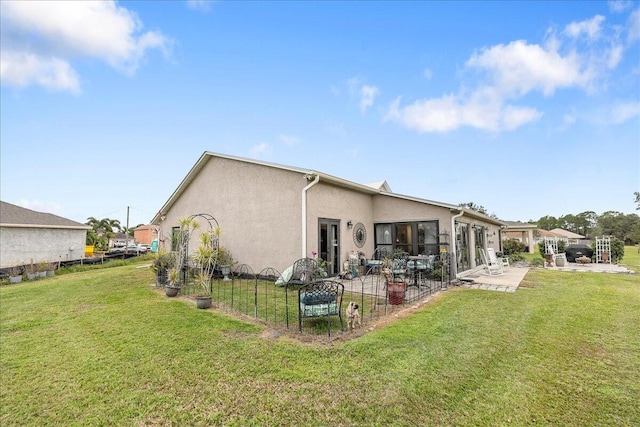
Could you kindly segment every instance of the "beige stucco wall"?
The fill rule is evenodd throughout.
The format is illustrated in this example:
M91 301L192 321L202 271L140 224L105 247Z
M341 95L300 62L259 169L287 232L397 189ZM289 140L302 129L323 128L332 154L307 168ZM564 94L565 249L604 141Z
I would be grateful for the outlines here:
M5 268L33 263L75 260L83 258L86 240L86 230L68 229L34 228L10 227L0 227L0 268Z
M217 157L211 157L203 168L168 212L164 212L165 220L160 223L163 237L168 245L172 227L177 226L180 217L201 213L206 213L215 217L221 228L220 244L230 250L237 262L247 264L257 273L264 268L273 267L281 271L301 256L301 191L308 182L301 173ZM201 227L208 227L207 221L199 220ZM195 249L197 241L193 240L189 247Z
M311 256L312 251L318 251L319 231L318 222L320 218L336 220L340 221L340 264L347 260L350 250L363 251L367 257L374 252L373 225L372 196L354 190L327 184L321 181L308 191L307 206L307 256ZM356 246L353 239L353 229L348 228L348 220L355 226L359 222L364 225L366 232L366 240L362 249Z
M450 219L452 215L449 209L394 197L382 195L377 195L373 197L373 209L375 213L374 222L378 223L391 222L416 221L422 221L439 220L439 233L451 232L451 224Z
M172 227L178 226L178 218L201 213L210 214L216 218L222 230L220 244L230 250L237 262L247 264L257 273L268 266L282 271L304 255L309 256L318 249L319 219L338 220L340 225L340 264L347 260L350 250L362 251L369 258L375 249L374 224L384 222L439 221L439 234L449 233L449 244L454 244L456 234L451 232L451 209L392 196L366 193L356 189L340 186L321 180L307 191L306 246L302 242L302 189L312 182L306 179L303 172L212 156L167 212L163 212L165 219L160 222L161 236L166 240L165 245L169 244ZM474 218L463 216L458 221L487 226L489 231L488 246L499 249L499 227ZM347 225L350 220L354 226L359 222L364 225L367 233L365 245L358 249L353 240L353 229L349 229ZM198 244L195 237L190 246L192 253ZM202 227L207 227L206 221L200 220Z

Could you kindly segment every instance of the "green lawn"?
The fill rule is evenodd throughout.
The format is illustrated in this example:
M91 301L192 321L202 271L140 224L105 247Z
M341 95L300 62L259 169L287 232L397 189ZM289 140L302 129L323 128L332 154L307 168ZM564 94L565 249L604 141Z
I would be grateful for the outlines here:
M153 281L151 272L133 265L82 272L0 288L0 426L99 425L174 426L199 425L401 426L448 425L464 426L533 425L537 426L640 425L640 275L531 271L516 294L454 288L416 312L356 339L327 345L312 345L284 336L273 340L264 328L211 311L197 310L189 301L169 299L148 285ZM630 267L640 264L640 257L629 256Z

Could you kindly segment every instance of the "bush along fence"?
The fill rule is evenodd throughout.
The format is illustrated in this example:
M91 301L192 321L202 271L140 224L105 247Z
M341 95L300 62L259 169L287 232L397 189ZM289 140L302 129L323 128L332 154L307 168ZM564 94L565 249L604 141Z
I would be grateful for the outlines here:
M186 265L181 272L180 294L189 297L201 296L204 282L215 308L250 317L278 329L314 335L327 335L329 339L368 325L434 293L448 289L451 284L450 258L446 256L418 259L401 254L375 265L350 266L348 270L335 277L326 277L326 273L314 258L303 258L296 261L282 273L272 268L265 268L257 273L246 264L236 265L230 273L216 266L207 280L200 276L202 269L195 265ZM156 286L171 288L160 274Z

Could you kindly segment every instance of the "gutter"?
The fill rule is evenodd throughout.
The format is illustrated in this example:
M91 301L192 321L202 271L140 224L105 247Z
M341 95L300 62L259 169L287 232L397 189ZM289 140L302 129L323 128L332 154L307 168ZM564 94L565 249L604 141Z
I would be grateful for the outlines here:
M83 225L76 225L78 226L70 225L50 225L28 224L0 223L0 227L15 228L23 228L46 229L58 229L81 230L91 230L92 228L91 226Z
M309 189L319 182L320 178L320 175L316 173L314 180L302 189L302 217L301 221L302 231L302 244L301 246L302 254L301 258L307 258L307 201L306 194ZM305 179L310 180L314 175L310 173L304 175Z
M451 252L453 259L451 263L454 278L458 278L457 269L457 251L455 238L456 238L455 220L463 216L465 212L461 209L459 213L451 217Z

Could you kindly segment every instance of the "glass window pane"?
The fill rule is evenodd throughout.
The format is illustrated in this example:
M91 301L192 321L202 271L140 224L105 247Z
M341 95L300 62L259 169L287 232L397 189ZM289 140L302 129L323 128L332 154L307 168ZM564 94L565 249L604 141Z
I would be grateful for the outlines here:
M391 224L376 224L376 243L379 245L390 245L393 243L392 238L391 228Z

